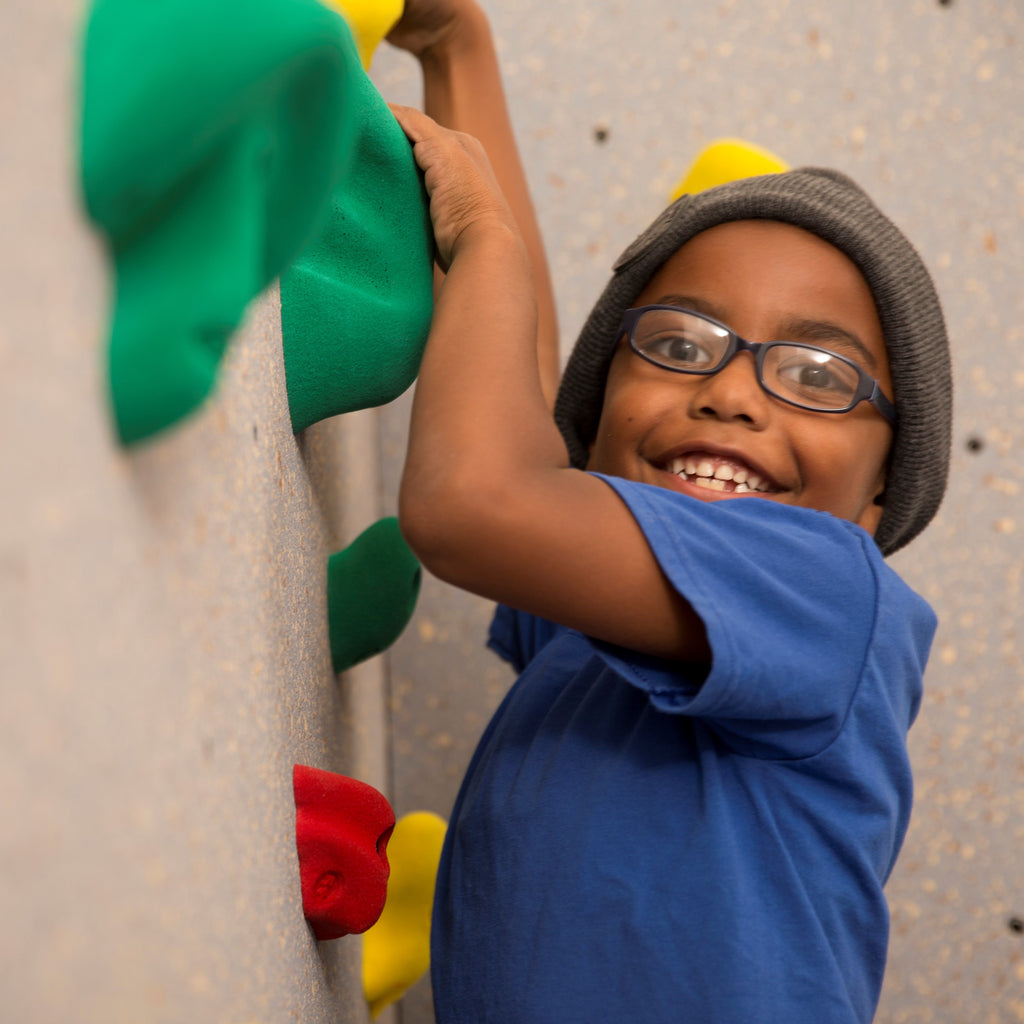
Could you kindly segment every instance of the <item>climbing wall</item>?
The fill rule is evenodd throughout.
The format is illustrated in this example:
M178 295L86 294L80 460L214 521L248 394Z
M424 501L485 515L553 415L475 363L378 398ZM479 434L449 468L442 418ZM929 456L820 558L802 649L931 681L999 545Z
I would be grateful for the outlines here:
M288 393L279 284L266 284L227 341L210 395L171 429L127 446L119 439L108 395L106 353L115 288L108 242L84 214L78 174L80 3L8 4L0 54L10 87L0 91L4 144L0 160L0 480L0 808L0 1020L5 1022L366 1021L356 936L317 943L302 915L290 771L299 762L358 777L386 792L399 814L425 807L447 815L466 760L510 676L481 646L490 609L427 578L412 626L388 653L335 674L327 602L327 561L393 508L409 401L333 417L308 394L309 427L296 435ZM499 39L508 92L553 264L565 353L618 253L658 209L692 155L719 135L748 137L798 163L834 164L857 177L918 243L944 297L953 344L958 398L951 491L938 521L896 563L942 618L911 747L919 790L912 831L889 890L894 922L890 966L878 1019L883 1024L1024 1021L1024 886L1016 852L1024 835L1024 771L1017 738L1024 727L1024 676L1016 624L1021 584L1024 390L1019 284L1024 266L1024 109L1020 104L1021 16L1015 5L961 0L836 5L814 0L589 1L485 0ZM379 53L373 77L390 99L418 100L417 69L401 55ZM425 982L397 1011L404 1024L431 1020Z
M293 275L289 357L283 352L280 272L286 253L316 263L324 244L333 244L330 186L354 181L381 152L376 124L361 120L347 137L360 159L340 162L296 129L309 108L276 122L282 80L327 87L359 62L337 15L304 0L281 4L289 31L320 33L315 67L311 39L247 31L220 79L193 47L232 27L217 11L275 17L273 5L96 3L95 32L84 45L85 6L64 2L14 6L0 38L0 58L12 87L3 90L0 376L3 500L0 504L0 808L0 1020L35 1024L212 1021L236 1024L367 1020L357 935L318 942L303 916L292 769L299 763L350 776L387 791L381 662L366 657L391 641L352 621L375 607L373 574L331 561L379 518L376 422L358 409L391 398L368 392L330 409L310 377L310 325ZM360 221L362 263L333 282L351 310L371 302L375 221ZM374 165L375 178L402 177L426 226L411 159L403 174ZM321 204L296 231L296 184ZM342 352L320 350L317 380L338 372ZM191 142L213 137L218 146L187 165ZM429 320L430 250L418 249ZM225 110L224 118L192 128L184 121ZM180 13L191 5L194 21L181 30ZM375 553L392 565L390 540ZM419 572L406 572L404 601Z
M935 606L942 621L926 679L926 698L911 739L918 795L910 835L888 891L892 912L892 955L877 1021L883 1024L1024 1021L1024 768L1019 737L1024 730L1024 656L1019 631L1024 542L1024 354L1020 281L1024 276L1024 106L1021 101L1024 19L1020 6L987 0L869 0L851 5L809 0L649 0L641 5L612 0L483 0L497 34L510 102L552 264L565 356L615 257L659 209L685 167L706 144L721 136L738 136L774 150L793 164L834 165L857 178L917 243L943 295L953 348L957 400L951 484L940 518L893 562ZM447 814L474 743L509 681L505 668L482 647L489 607L427 580L413 625L390 653L396 809L427 805ZM401 55L381 53L373 73L386 92L406 102L419 101L418 69ZM389 495L400 464L407 410L404 399L383 413L383 467ZM425 984L405 998L403 1024L431 1020Z

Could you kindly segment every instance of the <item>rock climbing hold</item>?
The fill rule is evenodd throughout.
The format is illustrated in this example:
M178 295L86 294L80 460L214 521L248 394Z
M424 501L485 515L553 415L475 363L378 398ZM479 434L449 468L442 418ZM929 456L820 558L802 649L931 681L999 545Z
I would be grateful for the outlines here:
M296 843L299 862L303 912L317 939L323 941L366 931L379 917L385 903L389 870L387 847L396 820L387 799L371 786L356 779L296 763L293 770L293 787L296 810Z
M83 54L80 172L87 213L108 240L117 276L108 351L110 397L116 431L125 445L147 438L196 409L213 389L224 350L247 305L317 234L354 133L344 114L352 63L363 76L345 21L315 0L250 0L242 6L229 0L95 0L86 24Z
M389 845L391 872L387 901L379 920L363 936L363 975L364 991L372 1016L376 1017L383 1008L401 997L428 970L431 914L438 867L447 826L444 820L431 812L421 811L408 814L398 820Z
M764 174L779 173L788 169L788 165L773 153L754 144L739 139L725 138L709 144L697 157L671 193L671 200L675 202L681 195L694 194L727 182Z
M382 97L359 66L354 67L343 115L353 131L345 170L337 180L320 234L281 276L281 312L286 383L293 431L298 432L327 417L388 403L405 391L416 377L432 318L434 249L427 197L408 141ZM353 47L350 64L358 65Z
M388 517L375 523L356 538L347 548L330 556L327 569L328 621L332 660L335 672L340 672L386 649L395 641L407 624L415 607L421 581L421 567L402 536L396 518Z
M359 53L362 64L366 70L370 67L375 50L402 15L404 7L403 0L323 0L331 7L341 13L351 28Z

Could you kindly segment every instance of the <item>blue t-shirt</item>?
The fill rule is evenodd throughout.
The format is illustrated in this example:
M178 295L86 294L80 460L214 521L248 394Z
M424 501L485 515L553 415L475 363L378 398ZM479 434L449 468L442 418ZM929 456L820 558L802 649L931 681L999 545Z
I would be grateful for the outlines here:
M904 739L920 702L922 673L936 624L931 608L891 571L864 530L827 514L752 498L705 503L649 485L605 478L629 506L669 580L704 619L713 656L710 671L640 655L503 607L492 625L491 645L522 673L482 736L456 803L439 873L432 936L432 976L438 1024L699 1024L865 1024L874 1014L886 961L888 914L882 890L909 824L912 782Z

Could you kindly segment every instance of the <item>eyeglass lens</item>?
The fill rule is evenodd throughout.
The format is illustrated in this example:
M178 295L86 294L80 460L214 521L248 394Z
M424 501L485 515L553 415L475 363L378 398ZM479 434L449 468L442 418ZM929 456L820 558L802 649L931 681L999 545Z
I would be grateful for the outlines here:
M819 348L795 343L771 342L759 353L760 381L769 392L805 407L826 410L844 409L850 406L858 389L860 376L857 368L845 359ZM721 369L735 349L730 332L717 324L687 311L668 309L649 309L640 314L633 331L632 344L640 354L652 362L676 371L709 374Z

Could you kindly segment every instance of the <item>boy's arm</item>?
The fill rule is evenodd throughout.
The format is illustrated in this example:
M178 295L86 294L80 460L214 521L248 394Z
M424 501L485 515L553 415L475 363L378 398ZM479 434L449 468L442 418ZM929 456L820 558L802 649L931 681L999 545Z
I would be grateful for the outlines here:
M631 649L687 661L709 661L704 624L663 575L637 523L615 492L597 477L569 468L565 446L544 401L534 351L537 314L528 252L481 147L473 138L444 130L417 110L392 108L413 144L418 165L424 170L441 265L448 271L437 296L433 322L416 387L409 445L399 499L400 524L412 548L431 572L455 585Z
M553 408L560 373L557 318L546 256L506 105L497 56L487 17L474 0L407 0L403 16L387 38L393 44L410 52L420 61L424 78L424 111L440 124L476 137L484 147L499 184L510 205L527 248L536 291L538 312L537 353L544 396L549 408Z

